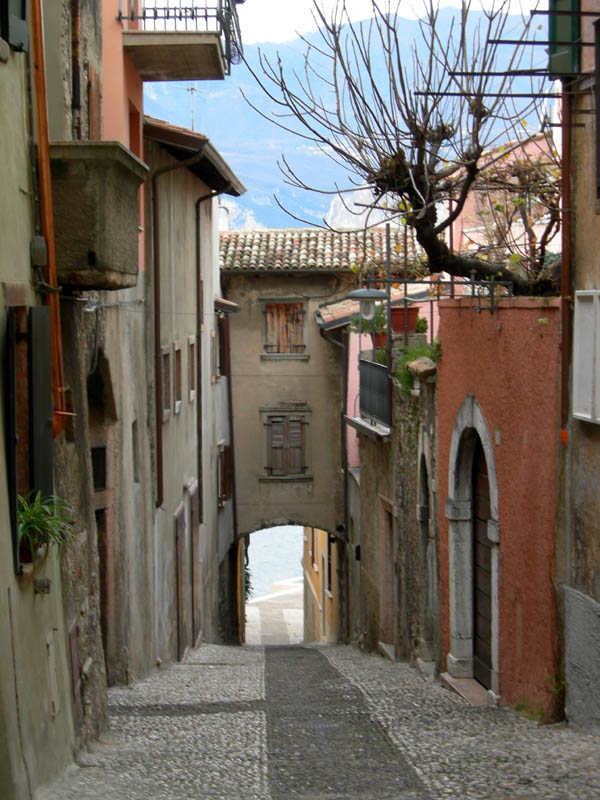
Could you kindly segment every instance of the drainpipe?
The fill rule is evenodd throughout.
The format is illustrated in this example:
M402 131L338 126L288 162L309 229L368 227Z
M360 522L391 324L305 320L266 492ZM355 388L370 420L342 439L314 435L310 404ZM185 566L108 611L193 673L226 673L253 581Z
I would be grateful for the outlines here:
M562 250L561 273L561 332L562 336L561 349L561 428L566 430L568 422L569 396L568 390L571 342L571 306L573 302L572 289L572 194L571 190L572 146L571 142L572 104L572 96L565 88L563 83L562 100L562 113L563 117L562 134Z
M81 90L80 67L80 0L71 0L72 56L72 131L74 139L81 140Z
M160 176L171 171L192 166L203 159L204 143L195 154L186 160L159 168L153 171L150 183L151 195L153 247L154 279L154 337L155 381L156 427L156 458L157 482L156 507L160 507L163 503L164 495L162 420L163 408L162 389L161 328L160 253L159 208L157 181Z
M339 569L341 573L339 582L340 590L338 601L339 617L338 639L346 642L349 634L349 592L347 585L349 572L347 568L348 554L349 517L348 500L348 472L346 416L347 412L347 384L348 350L347 345L328 335L325 330L321 329L321 336L327 341L342 349L342 400L341 423L341 453L343 480L343 492L344 538L337 537L337 541L343 541L346 546L346 560L340 559Z
M58 295L51 179L47 106L41 0L33 0L30 4L30 26L32 46L35 115L37 126L38 177L39 205L42 233L45 239L47 251L46 267L44 271L47 290L43 300L50 308L51 334L51 375L54 413L53 418L53 436L56 437L65 427L67 418L63 366L59 300Z

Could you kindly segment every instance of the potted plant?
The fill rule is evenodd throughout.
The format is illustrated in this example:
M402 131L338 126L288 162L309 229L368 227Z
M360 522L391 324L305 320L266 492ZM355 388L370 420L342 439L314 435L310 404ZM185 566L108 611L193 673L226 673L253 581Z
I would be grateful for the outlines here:
M50 545L54 544L59 548L73 536L74 528L73 520L74 510L66 500L57 496L42 498L41 491L36 493L32 492L24 496L18 495L17 519L20 560L26 563L33 563L37 560L41 560L47 555Z
M408 299L404 299L397 303L392 305L391 313L392 323L392 330L395 332L404 332L405 328L405 319L408 332L411 333L415 331L419 311L418 306L412 305L412 301Z

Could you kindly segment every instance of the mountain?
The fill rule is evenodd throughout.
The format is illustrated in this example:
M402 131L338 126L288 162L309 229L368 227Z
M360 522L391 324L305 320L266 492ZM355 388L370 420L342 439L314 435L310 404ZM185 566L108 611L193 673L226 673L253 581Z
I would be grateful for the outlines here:
M260 89L245 63L232 67L232 74L223 81L197 82L193 84L152 83L145 86L145 108L147 114L187 127L193 127L207 136L246 186L247 194L233 202L228 200L230 227L297 227L302 225L279 208L273 196L277 196L282 205L310 224L319 224L328 213L334 194L316 194L286 185L277 164L283 154L306 183L334 192L336 184L352 185L346 172L310 142L278 127L258 114L246 101L244 97L265 112L283 113ZM276 66L278 55L285 65L286 72L303 75L305 43L299 39L285 44L250 45L245 47L245 57L251 68L261 75L259 60L261 56ZM409 69L412 62L410 48L419 35L419 20L397 19L397 29L401 34L401 52L406 53ZM451 24L457 10L448 8L440 10L437 27L441 41L448 41L451 34ZM372 69L381 85L385 85L386 72L381 54L375 49ZM347 218L338 199L331 210L338 221ZM522 17L514 17L514 27L513 35L522 28ZM319 33L313 33L306 37L309 42L319 44ZM470 12L474 24L482 17L482 12Z

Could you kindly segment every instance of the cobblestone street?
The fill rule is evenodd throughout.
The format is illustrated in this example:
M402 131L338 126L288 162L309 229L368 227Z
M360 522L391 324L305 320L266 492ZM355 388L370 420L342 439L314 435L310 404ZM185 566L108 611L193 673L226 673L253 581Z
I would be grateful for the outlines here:
M408 664L394 663L347 646L305 647L229 647L203 645L186 659L129 688L110 689L110 731L91 750L78 754L77 763L61 780L37 793L36 800L177 800L253 798L271 800L295 797L316 800L433 800L440 798L528 800L596 800L600 795L600 738L562 725L540 726L508 709L474 708L437 684L426 682Z

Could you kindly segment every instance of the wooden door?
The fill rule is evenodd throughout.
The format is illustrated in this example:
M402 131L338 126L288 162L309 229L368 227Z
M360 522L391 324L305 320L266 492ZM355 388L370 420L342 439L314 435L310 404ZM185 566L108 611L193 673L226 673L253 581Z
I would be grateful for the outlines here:
M491 546L487 534L487 523L490 517L490 496L486 460L480 440L478 440L475 451L473 466L473 612L474 616L473 631L473 666L474 676L485 688L491 688L491 624L492 620L491 597Z
M191 644L191 602L189 596L189 586L190 574L187 553L185 514L184 504L182 502L175 514L176 558L177 582L177 640L178 660L182 660L187 649Z

